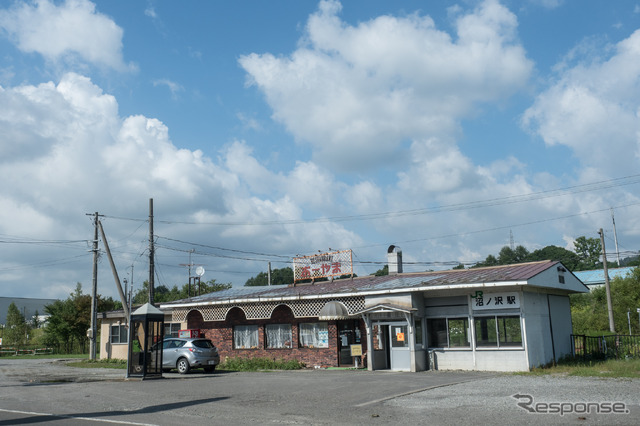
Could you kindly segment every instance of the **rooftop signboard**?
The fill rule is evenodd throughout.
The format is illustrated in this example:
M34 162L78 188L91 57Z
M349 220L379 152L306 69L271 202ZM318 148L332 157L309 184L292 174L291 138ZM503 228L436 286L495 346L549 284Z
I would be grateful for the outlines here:
M310 279L326 278L353 274L352 253L351 249L350 250L337 251L308 256L298 257L293 258L294 282Z

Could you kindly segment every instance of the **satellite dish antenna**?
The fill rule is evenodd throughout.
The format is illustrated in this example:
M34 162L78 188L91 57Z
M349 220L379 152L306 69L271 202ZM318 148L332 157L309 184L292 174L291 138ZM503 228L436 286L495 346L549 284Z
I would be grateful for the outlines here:
M200 266L198 266L195 271L197 276L200 277L202 277L204 275L205 271L204 267Z

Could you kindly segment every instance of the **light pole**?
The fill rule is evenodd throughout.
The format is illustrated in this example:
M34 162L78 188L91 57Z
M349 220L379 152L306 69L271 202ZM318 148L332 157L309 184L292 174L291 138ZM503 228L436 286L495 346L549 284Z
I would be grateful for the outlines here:
M628 319L628 323L629 333L630 337L632 333L631 332L630 312L630 309L628 309L628 315L627 313Z

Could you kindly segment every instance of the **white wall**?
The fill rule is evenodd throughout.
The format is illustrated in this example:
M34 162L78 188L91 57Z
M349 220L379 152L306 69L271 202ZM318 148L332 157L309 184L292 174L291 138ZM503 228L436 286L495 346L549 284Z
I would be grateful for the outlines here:
M553 354L550 327L550 321L548 312L547 295L538 293L523 292L522 308L524 317L525 336L529 358L529 367L537 367L545 365L553 361Z
M476 364L474 368L473 353L471 350L433 350L437 370L467 370L490 371L515 372L518 371L528 371L529 367L526 355L524 349L516 350L476 350Z
M570 305L570 300L568 296L548 295L551 308L552 328L554 338L554 342L556 361L563 357L571 354L571 345L570 336L572 333L572 323Z

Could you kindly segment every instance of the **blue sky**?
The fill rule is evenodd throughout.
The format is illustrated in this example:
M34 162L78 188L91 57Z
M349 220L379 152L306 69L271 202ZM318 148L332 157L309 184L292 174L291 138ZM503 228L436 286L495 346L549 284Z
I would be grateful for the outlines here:
M205 278L239 285L268 267L290 266L292 257L335 249L353 249L356 274L367 275L382 267L389 244L401 246L408 271L451 267L456 262L478 262L513 241L531 251L552 244L570 249L578 236L598 237L597 230L604 227L608 253L616 252L610 208L614 208L620 252L637 252L640 241L638 185L640 149L640 3L629 1L351 1L207 2L43 0L3 2L0 9L0 293L18 297L66 297L79 281L89 291L92 267L88 243L94 233L88 213L100 211L120 275L138 287L146 277L148 199L154 198L157 244L157 285L184 284L189 260L206 268ZM99 293L117 295L105 257L100 261Z

